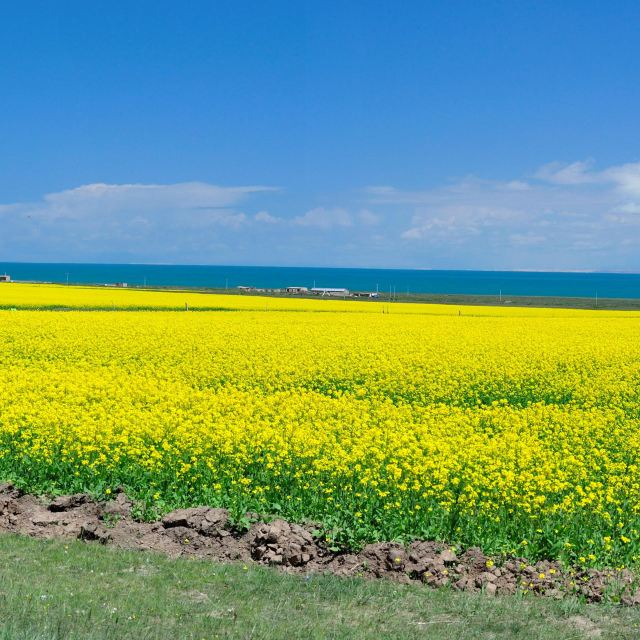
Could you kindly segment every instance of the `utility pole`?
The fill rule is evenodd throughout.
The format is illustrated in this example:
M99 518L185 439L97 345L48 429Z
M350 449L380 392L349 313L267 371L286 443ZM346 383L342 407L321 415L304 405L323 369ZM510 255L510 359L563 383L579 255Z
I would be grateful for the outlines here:
M69 272L66 272L66 284L68 287L69 283Z

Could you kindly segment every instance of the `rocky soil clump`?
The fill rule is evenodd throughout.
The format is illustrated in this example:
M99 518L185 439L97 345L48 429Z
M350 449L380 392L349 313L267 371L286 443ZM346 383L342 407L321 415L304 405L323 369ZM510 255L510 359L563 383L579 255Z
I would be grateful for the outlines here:
M561 599L570 594L578 595L589 602L613 601L628 605L640 605L640 578L628 570L600 570L565 566L553 561L532 562L524 558L498 558L486 556L479 548L469 548L461 553L438 542L415 541L407 545L392 543L369 544L358 553L338 553L330 551L322 541L314 537L315 527L291 523L281 519L265 522L254 521L246 531L234 528L226 509L202 507L175 510L156 522L141 522L132 517L134 503L121 491L108 502L98 502L86 494L62 496L49 501L22 492L10 483L0 483L0 531L45 538L77 539L111 545L120 548L158 551L173 556L190 556L226 561L253 562L280 567L285 571L297 573L332 573L337 575L385 578L406 583L419 581L430 587L448 586L456 590L482 591L489 595L509 595L520 592Z

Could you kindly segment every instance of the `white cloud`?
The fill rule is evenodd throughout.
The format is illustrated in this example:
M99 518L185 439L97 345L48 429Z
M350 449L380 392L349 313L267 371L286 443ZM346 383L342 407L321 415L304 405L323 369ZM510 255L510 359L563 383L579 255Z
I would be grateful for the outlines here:
M640 163L629 163L598 169L591 160L571 163L550 163L526 176L512 175L498 181L469 176L440 185L403 189L390 185L370 186L346 201L333 201L336 206L299 207L299 202L278 201L278 216L266 210L274 188L259 186L226 187L197 182L170 184L90 184L45 195L37 201L0 204L0 254L5 260L76 261L155 261L185 263L308 264L344 266L517 269L611 269L640 270Z
M381 220L381 216L374 213L369 210L365 209L358 212L358 220L362 225L369 226L375 226L379 224Z
M197 182L164 185L152 184L111 184L95 183L45 195L41 202L22 205L22 209L39 218L55 219L60 218L79 219L98 216L107 217L130 211L141 212L148 212L172 210L181 211L227 207L236 204L252 194L273 190L273 188L257 186L233 187L223 187Z
M552 162L541 167L535 174L538 179L548 182L560 185L576 185L587 184L600 181L600 175L591 171L593 161L589 160L587 161L579 161L567 164L559 162Z
M251 196L273 191L272 187L256 186L225 187L197 182L164 185L152 184L90 184L45 195L40 201L0 205L0 220L2 227L0 250L7 256L22 259L99 260L100 256L113 255L142 259L146 255L157 261L175 252L195 256L196 251L206 258L213 247L231 246L232 240L224 234L233 234L249 224L249 216L235 207Z
M288 219L271 215L266 211L260 211L253 216L255 221L271 225L276 224L282 224L297 227L306 227L327 230L339 227L353 227L357 223L366 227L372 227L380 224L381 216L367 209L360 210L355 213L343 208L329 208L319 207L307 211L301 215Z
M255 214L254 219L255 221L264 223L269 224L277 224L283 222L283 219L276 216L271 215L266 211L260 211Z
M548 240L547 236L541 234L529 233L514 233L509 236L510 242L515 246L525 246L540 245Z
M521 180L513 180L503 184L503 188L508 190L521 191L529 190L532 188L530 184L525 181Z
M640 163L632 163L596 170L591 160L565 164L554 162L539 169L530 181L516 177L502 181L482 179L472 176L429 189L399 189L389 185L368 187L363 191L369 205L378 215L394 216L404 248L398 251L408 259L423 260L422 265L433 267L579 269L640 268L640 234L631 231L640 224Z
M640 214L640 203L629 202L622 204L614 209L614 212L618 212L628 214Z
M318 207L308 211L304 214L293 219L293 224L304 227L312 227L324 230L328 230L336 227L340 227L344 228L353 226L353 220L351 215L346 209L338 208L329 209L322 207Z
M363 190L368 199L369 204L374 205L379 205L392 204L396 205L403 204L410 204L414 205L427 203L433 196L432 191L404 191L391 186L369 186Z
M636 163L631 163L609 168L602 173L603 177L613 182L622 193L640 198L640 162Z
M579 185L598 184L613 187L622 193L632 196L640 197L640 162L613 166L601 171L592 170L593 161L578 161L573 163L567 164L557 162L549 163L538 170L534 176L541 180L558 185Z
M436 209L424 208L418 209L412 219L410 228L402 233L402 237L406 239L439 238L446 236L459 240L463 236L480 234L485 229L511 223L522 218L526 215L517 210L499 206L489 206L461 204L449 204Z
M205 209L198 211L197 215L181 216L181 225L183 229L199 229L204 230L208 228L218 227L225 227L231 229L238 229L246 224L248 221L246 214L230 209L221 209Z

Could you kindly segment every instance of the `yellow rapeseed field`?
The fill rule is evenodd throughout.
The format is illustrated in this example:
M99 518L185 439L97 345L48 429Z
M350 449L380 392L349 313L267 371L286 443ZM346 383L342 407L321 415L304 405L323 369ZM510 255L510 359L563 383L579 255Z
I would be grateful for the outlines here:
M566 557L585 564L637 565L640 558L640 319L636 313L456 307L319 300L286 300L176 292L130 291L12 284L0 286L0 352L0 480L12 479L31 491L68 492L89 490L104 497L120 485L143 502L147 516L194 503L228 507L238 516L249 510L323 523L329 539L340 545L383 539L433 538L528 556ZM185 299L192 308L224 309L228 311L99 311L83 309L184 308ZM63 312L36 310L55 307L77 309Z
M183 290L154 290L107 287L2 283L0 287L0 309L69 310L73 309L94 310L183 310L187 307L193 311L211 310L300 311L336 311L358 313L384 313L430 315L456 315L460 312L469 315L514 317L524 315L528 317L547 317L549 312L544 309L532 308L502 307L500 313L492 306L465 307L440 304L423 304L381 301L345 300L338 298L324 298L272 297L232 293L227 295ZM555 309L554 315L563 317L584 316L588 312L569 309ZM597 311L597 317L602 317L603 311ZM636 317L640 317L640 313L635 312Z

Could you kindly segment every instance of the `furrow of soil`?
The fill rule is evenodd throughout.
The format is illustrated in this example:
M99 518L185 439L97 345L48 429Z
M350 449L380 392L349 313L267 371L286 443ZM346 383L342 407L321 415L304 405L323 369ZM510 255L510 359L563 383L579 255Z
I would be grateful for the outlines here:
M287 572L308 574L317 573L392 579L403 583L420 582L432 587L450 586L456 590L483 591L490 595L510 595L519 591L559 599L573 593L589 602L613 601L628 605L640 605L640 579L628 569L601 570L564 566L552 560L533 563L526 559L489 557L476 547L457 553L440 542L416 541L406 545L391 542L371 544L356 553L334 553L313 536L314 528L277 519L267 522L255 522L244 532L234 528L225 509L198 507L173 511L157 522L141 522L132 517L133 503L124 492L119 492L109 502L98 502L85 494L63 496L50 501L23 492L10 483L0 483L0 532L21 534L39 538L63 538L97 542L120 548L158 551L173 557L184 556L232 562L252 562L279 567Z

